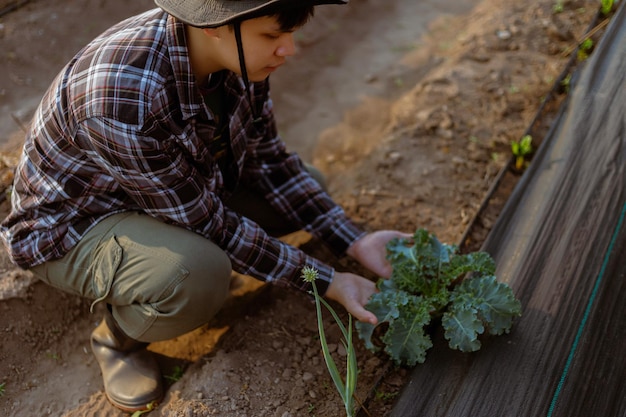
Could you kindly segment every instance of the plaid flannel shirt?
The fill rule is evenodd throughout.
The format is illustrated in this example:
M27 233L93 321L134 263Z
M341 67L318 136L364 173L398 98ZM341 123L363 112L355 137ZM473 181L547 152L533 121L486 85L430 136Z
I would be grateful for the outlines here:
M1 225L0 232L13 262L24 268L62 257L100 220L115 213L135 210L198 233L220 246L229 256L235 271L266 281L275 281L308 291L311 286L300 279L300 271L306 264L319 270L322 281L319 286L323 292L335 273L330 266L266 234L257 224L229 209L224 203L230 193L217 163L208 150L207 143L215 132L216 125L197 88L189 60L183 25L158 8L126 20L106 31L79 52L59 74L44 97L34 117L15 176L11 212ZM241 78L230 72L224 81L234 167L235 182L257 190L289 223L306 230L322 240L339 256L363 234L310 176L297 156L287 152L277 133L267 81L252 84L252 101L262 109L262 124L252 124L251 108Z

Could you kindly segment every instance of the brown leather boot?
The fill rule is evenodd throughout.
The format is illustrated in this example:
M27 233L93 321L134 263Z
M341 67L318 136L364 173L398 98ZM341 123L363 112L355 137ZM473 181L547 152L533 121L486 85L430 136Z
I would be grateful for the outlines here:
M119 409L131 413L149 408L149 404L156 405L163 397L162 379L158 365L151 353L146 350L147 343L139 342L127 336L117 327L111 314L107 311L103 320L91 334L91 347L101 369L106 394L110 402Z

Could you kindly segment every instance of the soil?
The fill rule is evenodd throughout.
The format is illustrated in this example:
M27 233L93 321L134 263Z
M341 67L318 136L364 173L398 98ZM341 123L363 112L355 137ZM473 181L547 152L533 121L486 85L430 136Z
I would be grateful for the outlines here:
M543 0L509 3L492 0L435 1L395 0L352 0L348 6L323 7L298 36L300 53L271 79L280 131L290 147L327 174L331 194L366 230L395 229L411 232L423 226L444 242L461 244L466 237L477 249L498 214L479 218L483 232L467 234L492 185L502 171L513 178L519 175L508 170L511 141L520 139L568 63L571 52L597 14L596 0ZM176 339L150 345L161 363L169 388L167 396L152 416L344 416L343 406L324 365L317 332L314 306L306 295L238 276L234 281L232 295L222 312L204 327ZM105 399L100 373L89 349L89 336L102 314L89 314L89 301L61 293L33 280L28 273L11 266L2 252L0 258L0 416L123 416ZM0 17L0 128L2 183L8 187L22 140L23 130L48 84L73 53L97 34L120 19L152 7L152 0L54 0L22 2L19 8ZM356 341L359 367L358 398L365 404L360 415L387 416L407 379L408 370L392 366L383 354L368 352ZM285 239L341 268L365 273L346 259L335 259L317 242L300 232ZM326 327L333 354L340 361L345 355L337 326L326 316ZM553 116L547 114L534 138L537 142ZM0 10L19 2L0 0ZM563 99L555 96L553 108Z

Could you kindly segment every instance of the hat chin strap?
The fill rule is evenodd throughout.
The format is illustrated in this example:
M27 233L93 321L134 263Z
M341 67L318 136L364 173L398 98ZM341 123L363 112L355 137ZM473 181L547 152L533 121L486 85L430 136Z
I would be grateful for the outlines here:
M260 113L258 115L257 109L252 100L250 89L250 83L248 78L241 34L241 27L240 29L241 21L234 22L234 31L238 52L239 61L241 74L250 106L252 113L254 123L257 123L261 121Z

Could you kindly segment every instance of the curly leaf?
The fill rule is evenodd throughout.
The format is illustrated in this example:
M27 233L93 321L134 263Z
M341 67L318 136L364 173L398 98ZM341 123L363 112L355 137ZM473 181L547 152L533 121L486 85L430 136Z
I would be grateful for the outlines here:
M473 253L455 256L451 259L449 264L446 269L445 274L449 276L451 282L457 278L467 273L473 272L482 275L493 275L495 272L495 263L492 257L487 252L475 252Z
M387 352L396 364L413 366L418 363L423 363L425 359L426 351L432 347L432 342L429 336L426 334L425 327L430 322L431 318L426 304L416 296L414 301L400 308L401 312L400 317L394 321L382 339L385 344L385 352Z
M386 322L392 323L400 314L399 308L408 303L409 294L403 291L396 290L391 287L385 290L385 284L381 284L382 289L380 293L373 294L365 308L376 315L379 324ZM359 333L359 336L365 343L366 348L374 351L378 350L372 342L372 337L376 326L368 323L358 322L355 325Z
M437 289L439 290L433 292L429 295L423 297L431 304L431 315L437 316L441 315L438 313L445 308L449 304L450 300L450 291L445 287Z
M491 335L498 335L509 332L512 326L513 318L521 315L521 303L515 297L510 287L503 283L497 282L495 275L468 278L455 288L451 297L453 304L461 304L470 305L477 310L479 317L488 328Z
M400 289L416 294L424 294L428 295L439 290L443 286L448 285L447 278L443 272L450 261L450 257L456 252L456 247L443 244L434 236L423 229L418 229L413 237L413 241L406 239L394 239L387 244L388 258L394 267L391 278Z
M468 306L460 306L451 309L442 316L442 325L445 330L445 337L449 342L450 348L459 350L465 352L472 352L480 349L481 344L477 336L485 331L482 322L478 319L477 310Z

